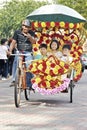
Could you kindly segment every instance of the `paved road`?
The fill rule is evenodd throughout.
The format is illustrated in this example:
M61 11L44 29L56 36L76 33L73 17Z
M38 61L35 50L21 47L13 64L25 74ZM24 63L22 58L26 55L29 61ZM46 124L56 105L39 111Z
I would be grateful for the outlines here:
M87 130L87 70L86 70L83 75L81 79L76 85L74 89L73 99L73 103L69 103L69 93L62 93L54 95L49 96L45 96L38 94L40 93L34 93L36 94L31 93L30 102L28 102L25 100L23 94L22 96L22 100L20 108L16 108L14 104L14 88L10 87L9 88L10 80L2 82L1 80L0 83L0 130Z

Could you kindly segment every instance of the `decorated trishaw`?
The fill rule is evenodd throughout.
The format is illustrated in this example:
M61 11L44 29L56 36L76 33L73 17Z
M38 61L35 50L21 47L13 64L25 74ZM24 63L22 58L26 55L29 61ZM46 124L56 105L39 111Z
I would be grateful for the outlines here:
M81 72L82 66L80 60L80 56L82 55L83 49L82 51L82 46L84 42L85 38L84 37L84 31L83 27L85 22L86 22L85 18L80 15L79 13L72 9L66 6L53 4L54 5L46 5L41 7L37 9L26 17L30 20L31 20L32 24L32 28L34 32L35 30L36 40L37 38L36 44L33 44L33 55L35 56L40 54L39 49L40 44L44 43L43 42L47 44L48 48L48 51L51 51L49 47L50 45L51 40L54 38L58 40L60 44L59 50L62 51L62 46L65 44L69 44L71 47L71 51L70 53L73 58L73 60L70 64L60 60L56 57L52 55L49 56L43 59L39 59L32 61L32 62L29 66L28 70L26 71L29 71L34 74L34 77L32 79L32 86L35 90L44 95L52 95L57 93L64 92L65 89L66 91L66 88L70 88L70 102L72 102L72 98L73 88L74 86L73 81L75 82L79 80L80 79L82 75L82 70ZM63 79L62 78L63 75L68 73L69 72L70 72L70 76Z

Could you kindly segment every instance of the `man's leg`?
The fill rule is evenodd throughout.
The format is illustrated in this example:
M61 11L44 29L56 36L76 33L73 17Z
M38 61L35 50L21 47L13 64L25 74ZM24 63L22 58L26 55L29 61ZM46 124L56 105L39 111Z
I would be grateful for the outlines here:
M32 88L32 84L31 79L33 78L33 74L30 72L26 72L26 80L27 88L28 86L30 90L35 90ZM25 56L26 66L27 69L28 67L31 62L29 61L33 60L33 56L28 52L29 53L25 53L30 55Z

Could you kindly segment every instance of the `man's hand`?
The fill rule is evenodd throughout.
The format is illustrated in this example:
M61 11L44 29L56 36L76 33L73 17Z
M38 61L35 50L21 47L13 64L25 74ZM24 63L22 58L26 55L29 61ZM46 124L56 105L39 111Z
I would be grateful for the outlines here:
M23 33L23 35L30 39L32 36L28 33Z

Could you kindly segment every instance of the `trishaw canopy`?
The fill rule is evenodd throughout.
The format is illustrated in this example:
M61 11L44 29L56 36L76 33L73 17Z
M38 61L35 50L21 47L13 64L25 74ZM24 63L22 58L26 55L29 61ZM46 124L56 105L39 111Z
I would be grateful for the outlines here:
M46 5L41 7L37 9L27 16L27 18L31 19L29 20L39 21L43 21L47 22L45 21L52 22L50 21L59 22L61 21L66 22L70 22L68 23L72 22L75 23L86 22L86 19L78 13L78 12L71 8L63 5L57 4L59 5L55 4L51 4L53 5Z

